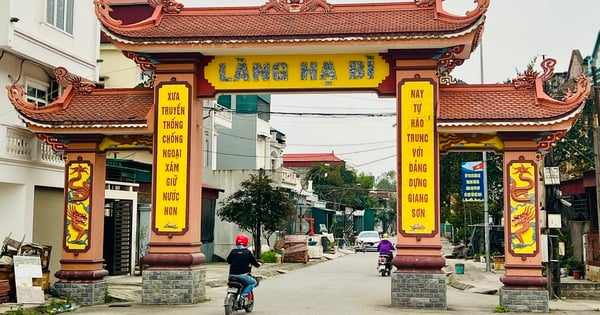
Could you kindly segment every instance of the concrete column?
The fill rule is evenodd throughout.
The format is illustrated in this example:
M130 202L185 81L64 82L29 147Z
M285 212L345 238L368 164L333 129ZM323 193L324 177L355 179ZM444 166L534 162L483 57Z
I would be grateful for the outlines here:
M393 263L397 269L392 276L392 305L404 307L446 309L446 278L440 269L446 265L441 252L439 193L439 157L436 124L436 107L438 99L437 62L433 60L396 60L397 100L397 125L398 215L397 219L398 233L396 246L397 250Z
M515 312L548 312L549 295L547 289L547 278L542 276L539 210L540 191L537 184L539 180L539 168L540 162L536 142L513 140L514 136L504 135L505 150L504 154L505 220L505 276L500 279L504 285L500 291L500 304Z
M104 203L106 160L105 155L97 152L97 145L103 137L102 135L82 135L71 137L66 153L67 159L65 166L65 196L63 236L63 246L61 256L61 269L54 274L59 280L54 284L54 288L61 294L68 296L84 305L103 304L107 287L107 282L103 279L109 272L103 268Z
M153 173L152 226L149 245L149 252L143 259L150 267L142 272L142 304L187 304L201 302L205 297L205 282L206 270L200 266L206 257L201 253L201 220L203 139L202 130L202 103L196 97L196 84L198 76L203 70L200 65L202 56L197 54L153 54L153 59L159 61L156 67L155 93L156 107L154 112Z

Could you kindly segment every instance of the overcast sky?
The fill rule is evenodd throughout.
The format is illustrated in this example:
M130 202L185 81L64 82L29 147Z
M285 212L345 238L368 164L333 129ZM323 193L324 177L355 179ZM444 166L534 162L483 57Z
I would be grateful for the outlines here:
M490 0L483 37L483 79L485 83L497 83L515 77L517 69L522 71L530 61L537 57L537 69L541 59L547 57L557 59L556 72L566 71L573 49L579 50L583 57L591 55L600 29L600 0ZM395 117L363 117L341 118L286 115L272 115L271 126L287 135L287 153L333 152L357 170L378 176L384 172L395 169ZM272 111L289 113L310 112L328 113L343 112L366 113L394 113L396 100L380 99L370 94L296 95L272 95ZM452 75L469 83L481 83L480 48L464 64L453 71ZM181 2L188 6L252 6L265 4L268 0L186 0ZM475 5L473 0L446 0L443 6L451 13L462 14ZM328 0L331 4L366 2L399 2L403 1Z

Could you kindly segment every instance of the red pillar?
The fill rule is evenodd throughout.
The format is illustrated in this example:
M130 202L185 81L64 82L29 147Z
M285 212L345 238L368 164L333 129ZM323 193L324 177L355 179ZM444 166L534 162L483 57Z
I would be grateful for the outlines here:
M106 160L105 154L97 152L97 145L102 139L103 135L72 136L65 152L67 159L65 166L65 190L63 240L63 244L60 263L62 268L54 274L60 280L53 285L58 291L86 304L99 304L104 303L104 298L107 287L103 278L109 273L103 267L104 203Z
M505 230L505 276L500 279L504 285L500 291L500 304L512 310L548 311L548 304L547 279L542 275L542 271L539 214L540 195L538 188L540 170L539 165L537 145L536 141L519 141L505 138L504 165L505 208L504 210Z
M205 270L199 266L206 258L201 252L201 231L202 169L203 165L202 144L202 105L196 96L196 83L198 74L203 70L200 65L202 56L195 54L167 54L152 56L161 63L156 66L154 123L153 170L152 232L150 236L149 252L143 259L150 267L143 272L142 302L146 304L186 304L200 302L205 297ZM192 289L191 294L173 295L173 289Z

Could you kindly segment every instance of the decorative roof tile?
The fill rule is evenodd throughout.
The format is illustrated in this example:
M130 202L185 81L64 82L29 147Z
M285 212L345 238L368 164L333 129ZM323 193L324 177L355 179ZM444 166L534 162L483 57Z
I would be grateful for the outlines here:
M296 12L265 12L265 7L277 1L273 0L261 7L217 8L183 8L179 12L171 14L165 13L162 5L156 6L154 13L147 20L127 25L111 15L112 9L105 0L96 0L96 13L108 36L117 41L146 44L159 43L163 44L194 43L215 44L240 41L265 43L282 40L309 40L313 41L332 40L362 41L377 39L409 38L414 37L433 38L443 36L455 36L482 23L482 18L489 4L489 0L476 0L477 5L476 9L464 16L456 16L443 11L440 0L430 5L424 5L412 2L331 5L324 3L330 10L320 10Z
M7 86L10 99L21 117L27 123L46 128L58 128L62 129L77 128L146 128L148 124L147 118L153 108L154 98L154 90L147 88L123 89L92 89L90 93L77 93L72 89L67 89L61 98L52 103L42 107L37 107L33 104L25 101L22 87L17 85Z

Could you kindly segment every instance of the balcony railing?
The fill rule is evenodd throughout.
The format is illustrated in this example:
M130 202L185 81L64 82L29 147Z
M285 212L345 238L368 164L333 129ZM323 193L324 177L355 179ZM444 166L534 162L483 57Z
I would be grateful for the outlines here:
M17 127L9 126L0 126L0 157L8 160L37 163L48 166L54 166L58 168L64 167L64 163L60 155L56 154L46 143L36 138L34 134L26 130Z

